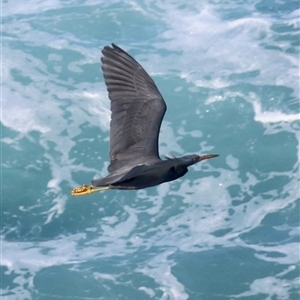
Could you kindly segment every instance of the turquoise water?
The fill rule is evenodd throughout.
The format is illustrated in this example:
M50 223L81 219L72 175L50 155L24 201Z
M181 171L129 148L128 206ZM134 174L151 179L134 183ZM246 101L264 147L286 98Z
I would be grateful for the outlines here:
M127 1L44 1L31 0L17 4L12 1L2 3L2 116L1 251L1 299L121 299L204 300L225 299L270 300L299 299L299 111L299 2L289 0L225 1ZM141 191L109 191L83 197L70 197L70 190L74 187L107 174L110 118L109 103L100 68L101 48L113 42L122 47L137 59L153 77L165 99L168 109L161 129L160 142L161 156L172 155L219 153L220 157L192 166L186 176L176 181Z

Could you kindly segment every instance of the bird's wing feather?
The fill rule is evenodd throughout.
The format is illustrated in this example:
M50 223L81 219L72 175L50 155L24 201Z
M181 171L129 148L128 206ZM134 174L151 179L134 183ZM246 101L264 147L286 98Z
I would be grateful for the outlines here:
M140 64L128 54L116 45L112 44L112 47L107 46L103 48L102 67L105 81L111 102L110 147L110 164L108 168L108 172L113 172L129 164L132 166L158 160L159 159L158 146L158 136L162 120L166 110L166 105L161 95L154 82Z

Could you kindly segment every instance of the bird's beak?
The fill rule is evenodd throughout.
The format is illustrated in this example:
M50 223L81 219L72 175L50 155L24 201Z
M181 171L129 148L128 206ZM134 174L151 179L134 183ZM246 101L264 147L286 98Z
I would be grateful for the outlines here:
M199 159L198 157L197 162L208 159L220 156L217 154L209 154L207 155L199 156Z

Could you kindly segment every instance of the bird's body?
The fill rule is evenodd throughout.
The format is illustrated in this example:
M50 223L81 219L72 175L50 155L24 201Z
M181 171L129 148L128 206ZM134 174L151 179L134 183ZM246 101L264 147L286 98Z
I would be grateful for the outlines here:
M162 161L159 156L158 145L158 139L161 123L166 110L166 105L161 95L154 82L138 62L137 63L128 53L112 43L112 47L107 46L102 50L103 56L101 59L102 63L102 68L111 103L110 146L110 164L108 168L109 173L106 177L92 181L92 186L83 185L72 190L72 195L81 195L108 189L141 189L161 184L161 183L171 181L181 177L187 173L188 167L202 160L219 156L214 154L201 156L195 155L190 155L179 158L168 158Z
M140 189L158 185L162 183L174 180L181 177L186 174L188 170L187 167L182 165L182 160L175 158L169 158L166 160L158 160L151 164L144 164L138 165L134 167L129 170L124 169L120 178L117 181L115 178L111 179L110 174L106 177L97 180L93 180L92 184L97 187L110 185L112 189Z

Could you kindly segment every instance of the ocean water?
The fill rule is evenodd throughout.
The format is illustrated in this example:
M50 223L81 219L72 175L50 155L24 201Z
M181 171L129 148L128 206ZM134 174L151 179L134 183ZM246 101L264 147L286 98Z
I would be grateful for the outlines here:
M2 1L1 175L1 296L3 300L48 299L104 299L219 300L223 299L272 300L299 300L299 203L299 0L257 0L237 1L219 0L189 1L133 0L115 1L87 0L49 1L30 0L22 2ZM72 188L107 174L109 138L110 106L100 67L101 48L113 42L122 47L137 59L154 79L165 99L168 109L161 129L160 142L161 157L172 155L219 153L220 157L197 164L181 179L152 188L136 191L108 191L82 197L69 196Z

